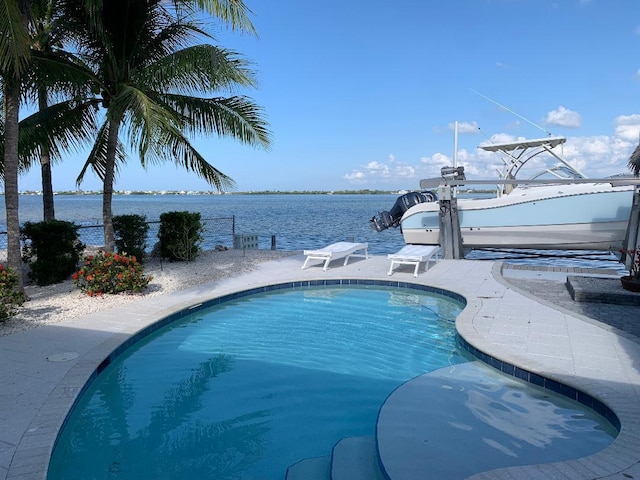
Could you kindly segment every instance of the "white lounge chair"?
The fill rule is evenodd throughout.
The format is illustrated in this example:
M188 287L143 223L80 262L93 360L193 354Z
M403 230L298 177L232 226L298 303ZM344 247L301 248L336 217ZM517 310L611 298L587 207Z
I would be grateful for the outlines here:
M387 255L391 261L391 265L387 275L392 275L395 265L400 264L415 265L414 273L414 277L418 277L418 270L421 262L425 262L428 263L434 256L437 263L438 257L439 246L419 245L406 245L396 253Z
M326 271L331 261L336 259L345 258L344 265L347 265L350 256L359 250L364 250L364 254L365 258L368 258L368 243L337 242L317 250L304 250L304 253L307 257L301 269L306 269L310 260L320 260L324 261L324 265L323 270Z

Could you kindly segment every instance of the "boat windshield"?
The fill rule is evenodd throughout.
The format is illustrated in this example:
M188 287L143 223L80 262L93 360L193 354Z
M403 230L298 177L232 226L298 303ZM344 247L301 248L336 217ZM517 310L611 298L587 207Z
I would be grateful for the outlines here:
M560 164L553 167L544 169L530 178L533 179L540 180L551 179L580 179L585 177L580 173L565 165Z

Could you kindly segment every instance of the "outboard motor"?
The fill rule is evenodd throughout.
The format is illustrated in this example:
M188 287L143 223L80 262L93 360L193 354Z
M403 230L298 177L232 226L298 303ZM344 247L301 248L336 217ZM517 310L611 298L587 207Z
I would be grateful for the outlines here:
M425 192L410 192L399 197L390 211L385 211L379 212L378 217L375 216L371 218L372 227L377 231L380 232L391 227L398 227L404 213L410 208L421 203L432 202L437 200L437 196L435 192L427 191Z

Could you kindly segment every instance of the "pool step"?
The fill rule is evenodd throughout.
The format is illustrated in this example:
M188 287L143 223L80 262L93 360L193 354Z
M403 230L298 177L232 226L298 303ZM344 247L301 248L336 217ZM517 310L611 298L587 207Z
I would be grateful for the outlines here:
M288 468L286 480L363 480L422 479L437 471L437 459L447 457L444 453L437 453L434 457L435 447L441 437L453 434L447 429L440 428L434 431L433 426L443 422L444 407L452 391L463 391L462 400L466 399L469 392L479 391L485 395L501 382L499 374L477 361L453 365L421 375L409 380L392 392L380 408L376 425L376 436L348 437L338 441L333 447L331 457L312 458L303 460ZM433 474L432 478L447 478L446 469ZM472 436L473 432L463 429L463 437ZM454 409L462 406L450 405ZM456 422L456 418L446 420ZM468 409L463 403L462 408Z
M331 456L326 456L324 457L316 457L304 459L288 467L285 477L285 480L330 480L331 464Z
M306 458L290 466L287 470L285 480L386 480L385 476L379 471L375 440L374 436L364 436L360 437L348 437L339 441L334 445L331 456Z
M377 453L374 436L364 436L362 437L350 437L340 440L334 447L332 452L331 473L331 480L385 480L385 478L379 469Z

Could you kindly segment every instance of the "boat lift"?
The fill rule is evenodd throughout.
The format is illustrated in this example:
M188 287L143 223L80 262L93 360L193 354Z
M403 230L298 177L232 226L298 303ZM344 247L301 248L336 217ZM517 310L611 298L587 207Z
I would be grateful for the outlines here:
M614 186L635 185L632 205L624 246L627 250L636 249L640 244L640 178L615 177L596 179L543 179L527 180L503 179L498 181L492 180L464 180L463 167L458 167L456 174L463 178L446 178L446 177L421 180L420 188L437 188L438 196L438 201L440 205L439 222L440 232L440 245L443 251L442 258L447 259L464 259L464 247L460 227L456 193L456 188L460 186L477 185L494 185L498 183L502 185L523 185L556 184L560 185L575 183L609 183ZM631 259L623 255L621 260L628 269Z
M633 249L640 245L640 178L634 177L617 176L599 179L587 178L552 149L566 143L566 138L549 136L544 138L498 144L479 145L484 151L501 153L501 159L505 165L500 171L498 180L466 180L463 167L459 167L454 163L454 167L442 167L440 177L420 180L420 188L424 190L437 189L440 208L439 218L440 234L440 242L443 252L443 258L458 259L464 258L464 247L460 227L456 193L457 187L473 185L497 185L498 197L519 185L527 185L556 184L561 185L581 183L587 184L600 183L609 183L613 186L635 185L632 207L624 246L628 249ZM522 167L533 158L544 153L549 154L561 163L553 168L547 168L531 179L515 179ZM553 178L542 178L546 173ZM622 260L626 265L626 260L623 255Z

